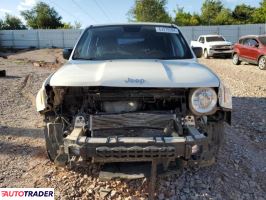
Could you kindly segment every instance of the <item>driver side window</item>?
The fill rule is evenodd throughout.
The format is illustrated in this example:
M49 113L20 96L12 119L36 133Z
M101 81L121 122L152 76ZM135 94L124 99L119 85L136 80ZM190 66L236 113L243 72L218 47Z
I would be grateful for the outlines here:
M199 40L200 43L204 43L204 37L200 37Z
M243 42L244 47L245 46L249 46L249 40L251 39L245 39Z

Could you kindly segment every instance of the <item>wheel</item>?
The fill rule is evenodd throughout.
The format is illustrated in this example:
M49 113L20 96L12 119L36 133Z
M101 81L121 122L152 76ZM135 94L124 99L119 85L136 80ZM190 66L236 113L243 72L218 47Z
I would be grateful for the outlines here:
M237 53L236 52L233 56L232 61L234 65L239 65L240 63L239 57Z
M59 147L63 144L63 137L61 133L62 131L62 124L58 123L48 124L49 129L48 127L47 129L47 125L44 129L44 132L46 148L49 159L53 162L54 162L58 154Z
M200 154L196 155L190 160L188 162L190 166L198 166L202 167L209 166L215 163L217 155L224 142L224 123L222 122L211 122L213 123L209 123L204 129L207 134L208 140L206 147L204 149Z
M224 123L222 122L211 122L213 123L209 123L207 127L207 131L210 141L209 140L210 151L212 152L213 156L216 156L221 146L223 145L224 141Z
M207 50L206 48L204 51L204 55L203 53L205 59L208 59L209 57Z
M266 69L266 56L261 56L263 57L260 57L258 65L259 69L264 70Z
M214 163L216 160L217 155L221 147L224 143L224 123L222 122L212 122L214 123L209 123L206 128L206 131L208 135L209 140L208 145L208 150L202 153L201 158L202 166L208 166Z

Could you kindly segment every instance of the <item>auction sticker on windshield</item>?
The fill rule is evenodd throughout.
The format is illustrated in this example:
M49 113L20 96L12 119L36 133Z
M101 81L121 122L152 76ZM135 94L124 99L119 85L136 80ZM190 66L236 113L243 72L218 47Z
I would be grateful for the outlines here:
M165 33L179 33L179 30L177 28L165 27L156 27L155 26L156 32Z
M54 200L54 189L52 188L0 188L0 199L3 200Z

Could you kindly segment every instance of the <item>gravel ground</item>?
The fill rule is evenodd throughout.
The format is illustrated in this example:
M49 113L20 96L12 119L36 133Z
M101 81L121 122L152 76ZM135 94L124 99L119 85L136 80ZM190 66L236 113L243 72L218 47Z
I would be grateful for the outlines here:
M51 50L42 50L12 54L5 54L5 59L0 57L0 69L6 69L8 76L0 79L0 187L54 187L56 192L56 199L147 199L147 179L133 180L115 180L107 182L101 182L97 177L99 170L99 166L87 166L77 165L71 170L64 168L57 168L50 162L46 156L42 131L42 119L35 110L35 96L42 83L49 74L55 70L52 66L58 66L63 62L59 49ZM266 85L266 71L259 70L256 66L243 64L239 66L232 65L230 59L199 59L200 63L205 64L218 74L226 85L231 89L233 96L233 110L232 127L226 126L226 141L218 156L218 162L211 167L190 169L185 170L181 173L158 177L156 193L158 199L241 199L265 199L266 193Z

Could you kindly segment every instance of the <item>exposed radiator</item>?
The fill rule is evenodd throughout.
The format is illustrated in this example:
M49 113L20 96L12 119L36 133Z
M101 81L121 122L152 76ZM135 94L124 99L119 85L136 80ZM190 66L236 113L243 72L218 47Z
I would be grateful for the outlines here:
M172 120L175 120L176 116L174 114L168 113L126 113L122 114L105 114L91 115L90 118L90 129L91 131L95 130L104 129L113 129L126 128L143 127L159 129L163 129L163 128L167 127Z

